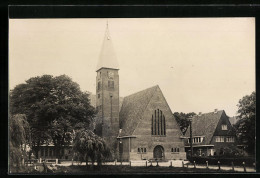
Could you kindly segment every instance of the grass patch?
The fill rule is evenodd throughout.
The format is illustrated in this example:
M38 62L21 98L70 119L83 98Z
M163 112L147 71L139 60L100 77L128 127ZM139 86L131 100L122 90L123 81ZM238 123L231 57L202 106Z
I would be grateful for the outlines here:
M202 169L198 168L174 167L155 167L157 166L149 167L138 167L122 166L104 165L99 169L96 167L92 168L88 168L87 169L85 165L75 165L73 166L66 166L68 167L62 166L58 166L57 172L56 170L54 174L94 174L98 173L105 174L109 174L114 173L112 174L133 173L195 173L193 172L200 173L226 173L235 172L233 171L222 170Z

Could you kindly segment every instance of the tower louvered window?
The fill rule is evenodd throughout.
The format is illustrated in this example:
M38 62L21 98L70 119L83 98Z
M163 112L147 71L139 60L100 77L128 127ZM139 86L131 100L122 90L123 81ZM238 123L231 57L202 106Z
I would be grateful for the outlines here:
M102 89L101 88L101 84L102 83L98 82L98 90Z
M108 88L113 89L114 89L114 81L108 81Z
M165 136L166 134L166 128L165 117L162 112L162 111L158 109L156 110L155 110L152 116L151 130L151 134L155 136L157 135L160 136Z

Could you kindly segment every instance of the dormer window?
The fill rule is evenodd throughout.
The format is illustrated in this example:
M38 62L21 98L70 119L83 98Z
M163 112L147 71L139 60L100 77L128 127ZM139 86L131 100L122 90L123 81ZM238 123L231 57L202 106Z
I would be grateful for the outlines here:
M227 125L226 124L222 124L221 128L223 129L221 130L227 130Z
M204 137L193 137L192 142L193 143L199 143L203 142ZM190 143L190 137L188 140L188 143Z

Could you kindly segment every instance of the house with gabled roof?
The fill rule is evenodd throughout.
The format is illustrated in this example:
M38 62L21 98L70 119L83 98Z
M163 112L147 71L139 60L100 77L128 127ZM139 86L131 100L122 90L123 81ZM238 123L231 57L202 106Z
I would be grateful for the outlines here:
M216 110L213 112L201 114L196 115L191 118L192 122L192 140L190 138L190 126L185 134L185 149L188 154L190 154L190 142L192 141L193 153L194 156L207 156L220 155L225 154L225 148L231 149L235 149L237 146L237 141L236 134L235 130L229 120L229 118L226 114L224 110L218 110L214 109Z

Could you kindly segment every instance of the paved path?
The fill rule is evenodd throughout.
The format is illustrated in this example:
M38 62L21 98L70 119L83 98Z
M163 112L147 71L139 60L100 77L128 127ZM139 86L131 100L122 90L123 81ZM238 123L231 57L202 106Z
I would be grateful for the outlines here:
M190 161L175 160L171 160L173 161L163 162L158 162L159 166L164 167L168 167L172 164L173 167L182 167L184 162L185 166L186 167L193 169L194 169L194 165L186 165ZM146 162L145 160L142 160L138 161L131 161L131 166L136 167L144 167L146 166ZM57 165L62 166L71 166L73 162L69 161L65 161L60 164ZM121 162L106 162L102 164L105 165L121 165ZM235 171L244 172L244 168L241 166L242 167L235 166L234 169ZM246 167L246 172L256 172L256 170L252 167ZM221 169L224 170L232 170L232 167L230 166L221 166ZM218 166L216 165L209 165L209 169L218 170ZM206 169L206 165L196 165L196 168ZM122 165L130 165L130 162L122 162ZM78 165L81 163L74 161L73 165ZM156 162L152 162L152 166L156 166L157 164ZM151 163L147 161L147 166L150 166L151 164ZM82 162L81 165L85 165L86 163L87 162ZM97 165L97 163L94 164ZM90 162L89 164L91 164Z
M234 167L234 171L244 172L244 168L241 166L242 167L236 166ZM221 168L220 166L221 170L232 170L232 167L230 166L221 166ZM256 170L252 167L246 167L246 172L256 172ZM209 165L209 169L217 170L219 169L217 165ZM196 168L206 169L206 165L196 165ZM194 165L188 165L188 168L194 168Z

